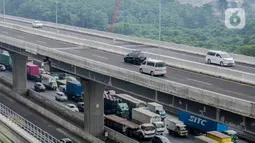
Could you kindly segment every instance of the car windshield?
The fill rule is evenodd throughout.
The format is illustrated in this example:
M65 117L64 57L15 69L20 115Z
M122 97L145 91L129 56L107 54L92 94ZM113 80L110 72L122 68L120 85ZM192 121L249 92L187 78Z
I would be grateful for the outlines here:
M231 56L229 54L225 53L220 55L222 56L220 57L225 58L231 58Z
M159 114L166 114L165 110L158 111L161 113Z
M161 62L157 63L156 62L156 67L165 67L165 63Z
M158 128L162 128L165 127L164 124L160 124L162 123L158 124L156 124L154 125Z
M155 127L153 126L142 126L141 128L145 131L155 130Z
M181 129L179 130L183 131L187 130L186 127L187 126L183 126L179 128Z

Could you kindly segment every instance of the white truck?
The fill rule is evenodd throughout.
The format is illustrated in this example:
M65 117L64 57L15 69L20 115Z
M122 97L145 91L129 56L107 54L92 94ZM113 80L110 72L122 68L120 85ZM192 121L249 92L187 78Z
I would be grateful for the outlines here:
M195 143L218 143L218 142L212 139L202 135L203 136L195 136Z
M42 84L43 84L47 87L45 88L50 88L51 89L56 90L58 86L56 80L56 78L51 76L47 74L41 74L41 76L42 82L41 80Z
M166 116L166 113L164 109L163 110L163 105L159 104L155 102L149 102L148 101L147 106L149 109L150 110L155 113L160 115L162 120L164 120Z
M170 135L171 134L181 136L187 136L188 134L187 126L181 121L176 118L177 117L171 116L169 114L170 118L166 118L165 120L165 124L167 129Z
M154 125L156 129L156 134L163 134L165 130L165 125L161 120L161 119L160 115L157 114L143 108L133 108L132 111L132 119L134 122L141 123L150 123Z

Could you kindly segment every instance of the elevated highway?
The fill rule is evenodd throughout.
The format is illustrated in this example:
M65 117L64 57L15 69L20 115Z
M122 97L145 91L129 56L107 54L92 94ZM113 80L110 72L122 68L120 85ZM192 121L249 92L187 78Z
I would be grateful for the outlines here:
M14 56L14 60L19 58L23 59L21 55L26 56L30 56L41 59L47 57L51 60L51 66L76 75L90 81L83 83L89 87L90 98L86 102L90 110L95 102L100 103L95 107L100 107L103 98L99 91L103 90L104 86L111 86L119 89L151 100L160 102L166 106L188 111L218 121L229 124L234 124L241 128L253 131L254 105L253 100L254 86L232 82L199 74L195 74L191 72L174 68L168 68L168 74L164 78L152 77L138 73L138 67L131 65L122 63L122 56L103 51L96 50L91 48L70 42L58 40L52 40L52 38L47 38L27 33L21 30L18 31L11 28L4 28L0 38L2 48L12 52ZM22 77L21 81L26 82L22 76L25 72L25 68L21 69L16 68L14 74L14 79L18 77ZM17 84L14 89L26 88L25 86L21 87ZM95 89L100 89L97 93L93 93ZM30 40L31 37L37 38L33 40ZM64 45L56 46L60 43ZM100 117L97 118L102 118L101 112Z

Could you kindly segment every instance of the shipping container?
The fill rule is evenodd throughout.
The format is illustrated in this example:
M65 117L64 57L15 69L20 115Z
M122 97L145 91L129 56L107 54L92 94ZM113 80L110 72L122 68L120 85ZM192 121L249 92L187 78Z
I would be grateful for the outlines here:
M208 137L219 142L220 143L232 143L232 138L229 136L219 132L215 131L209 131L211 132L207 132L206 135Z
M212 139L205 136L195 136L195 143L218 143L218 142Z
M30 81L31 80L38 82L41 82L41 79L39 66L32 64L26 64L27 68L27 77Z
M66 93L68 97L69 100L74 100L72 101L79 102L81 99L81 97L83 90L81 83L78 81L67 81L66 84Z
M11 71L12 69L12 60L9 54L7 53L9 52L3 52L5 53L0 53L0 63L6 66L6 70L7 69Z

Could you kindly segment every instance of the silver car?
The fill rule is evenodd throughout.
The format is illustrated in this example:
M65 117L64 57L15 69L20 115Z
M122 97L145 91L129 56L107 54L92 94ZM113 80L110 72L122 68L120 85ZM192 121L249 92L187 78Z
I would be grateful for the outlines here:
M32 23L32 27L35 28L42 28L43 26L42 22L38 21L33 21Z

